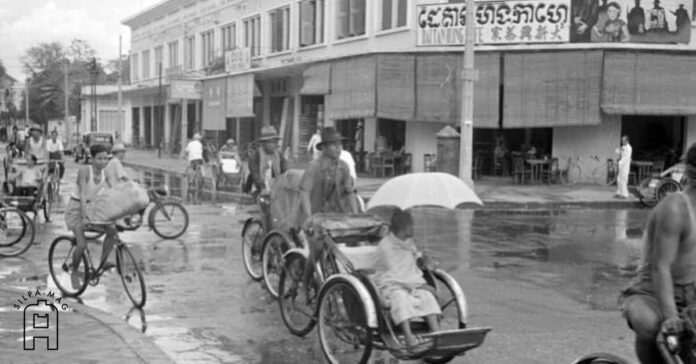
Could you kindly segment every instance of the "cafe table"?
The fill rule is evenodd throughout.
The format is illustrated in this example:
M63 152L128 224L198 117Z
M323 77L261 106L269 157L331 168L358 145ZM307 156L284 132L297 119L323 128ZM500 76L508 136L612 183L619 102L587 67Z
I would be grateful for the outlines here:
M534 183L538 181L541 181L541 177L542 171L544 166L548 164L548 159L527 159L526 162L530 165L531 169L532 181Z

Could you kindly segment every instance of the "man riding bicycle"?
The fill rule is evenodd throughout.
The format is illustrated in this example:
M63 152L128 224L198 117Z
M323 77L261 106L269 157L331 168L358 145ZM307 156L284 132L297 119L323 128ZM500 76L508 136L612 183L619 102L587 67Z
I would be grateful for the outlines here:
M45 162L48 156L46 139L43 136L43 130L40 126L35 124L30 127L30 137L25 146L25 155L33 155L37 157L39 161Z
M64 147L62 141L58 139L58 133L55 129L51 133L51 138L46 143L46 149L48 154L49 162L49 167L48 169L49 173L53 173L57 163L59 170L59 177L62 181L65 171L64 156Z
M621 292L620 301L622 312L635 334L635 349L640 362L644 364L653 364L664 363L656 343L656 337L660 331L667 335L678 335L684 331L685 323L679 317L679 311L696 303L696 143L688 149L684 162L686 166L687 186L683 191L669 195L656 206L650 215L643 237L643 260L637 276L631 285Z
M188 143L185 149L182 154L183 154L182 158L188 157L189 164L194 170L198 170L202 166L204 162L203 155L203 146L201 142L202 137L200 133L194 133L193 140Z

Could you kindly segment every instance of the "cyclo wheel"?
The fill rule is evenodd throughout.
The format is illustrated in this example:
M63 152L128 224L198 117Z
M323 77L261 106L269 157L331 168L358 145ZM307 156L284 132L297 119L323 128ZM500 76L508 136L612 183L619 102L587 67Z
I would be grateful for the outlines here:
M80 285L76 288L72 287L71 278L73 259L73 253L76 246L76 241L74 237L66 236L60 236L53 241L49 250L49 268L50 274L55 284L64 295L70 297L76 297L83 293L89 282L88 278L89 274L87 252L83 251L81 263L78 267Z
M258 281L263 278L262 261L262 256L263 240L265 233L263 225L261 221L255 218L254 219L248 220L243 229L242 234L242 257L246 271L253 280Z
M333 364L350 363L365 364L369 359L372 351L373 343L372 331L367 325L367 316L363 306L360 302L360 297L354 287L346 281L341 279L328 282L326 287L322 291L319 301L318 314L318 332L322 350L328 362Z
M146 290L143 276L137 262L128 248L124 243L119 243L116 249L117 269L126 292L135 307L141 308L145 305L146 299Z
M176 239L186 232L189 224L189 216L185 207L177 201L163 201L151 210L148 219L149 223L155 234L164 239Z
M670 194L681 191L682 187L678 182L670 178L664 178L659 182L655 188L655 198L658 203Z
M650 189L649 185L653 178L649 177L644 179L640 183L638 187L638 191L639 199L645 206L649 207L653 207L657 204L656 195L656 189Z
M316 286L313 281L310 288L310 302L307 302L307 295L305 289L302 285L303 278L306 261L305 257L299 253L293 253L288 255L285 260L284 269L281 271L278 291L281 316L285 325L291 333L297 336L302 337L309 333L314 327L316 323L316 298L317 293Z
M14 207L6 207L0 209L0 257L13 257L18 256L27 251L34 242L35 234L35 229L33 221L22 211Z
M460 318L462 313L458 304L453 288L439 275L435 274L429 275L434 278L432 282L428 282L436 289L436 298L440 307L442 314L440 321L440 327L442 331L460 329L465 328L465 324L461 322ZM443 357L432 357L424 358L424 362L432 364L442 364L447 363L454 359L455 356L445 356Z
M264 240L262 255L262 273L265 287L273 298L278 298L280 275L283 269L283 254L290 248L290 244L280 233L270 233Z

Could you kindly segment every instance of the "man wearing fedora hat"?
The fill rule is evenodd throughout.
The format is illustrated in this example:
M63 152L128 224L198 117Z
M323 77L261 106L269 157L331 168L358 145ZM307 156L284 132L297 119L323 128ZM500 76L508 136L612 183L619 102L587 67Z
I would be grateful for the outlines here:
M312 162L303 175L300 184L300 189L302 193L302 208L307 217L315 213L358 213L358 206L349 166L346 162L340 159L342 149L342 143L345 138L332 127L327 127L322 130L321 141L316 147L322 152L320 158ZM303 279L304 287L308 287L309 279L313 275L316 259L320 255L322 246L311 244L310 240L310 253L306 265Z
M30 134L30 138L26 144L25 149L25 155L33 155L37 157L40 161L45 161L48 155L46 145L46 141L43 135L43 130L38 124L34 124L29 128Z
M249 160L249 166L250 174L257 191L261 194L267 193L271 183L272 179L276 178L287 170L287 164L285 159L279 149L278 141L281 139L273 126L268 125L263 127L261 131L261 135L257 140L258 147Z

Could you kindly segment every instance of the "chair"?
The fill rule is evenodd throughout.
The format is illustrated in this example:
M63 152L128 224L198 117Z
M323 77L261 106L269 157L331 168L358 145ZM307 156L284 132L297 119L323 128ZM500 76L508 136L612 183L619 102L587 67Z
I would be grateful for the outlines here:
M381 175L383 171L382 167L383 161L382 156L376 153L370 153L369 156L369 161L370 175L374 177L381 176Z
M395 160L393 152L384 152L381 154L382 160L382 170L383 176L392 176L395 174L395 164L394 160ZM388 169L389 170L391 171L389 175L387 173Z
M524 184L526 178L531 180L532 174L531 169L526 168L524 163L524 159L520 158L513 158L513 182L519 181L519 183Z
M402 157L401 166L401 170L403 174L410 173L411 173L412 169L412 155L411 153L407 153Z
M480 179L482 172L483 159L480 154L476 154L474 157L472 168L472 177L475 181L476 180Z
M552 158L548 160L547 168L542 169L541 174L541 180L546 182L550 184L554 181L558 181L560 178L560 172L558 162L558 158Z

